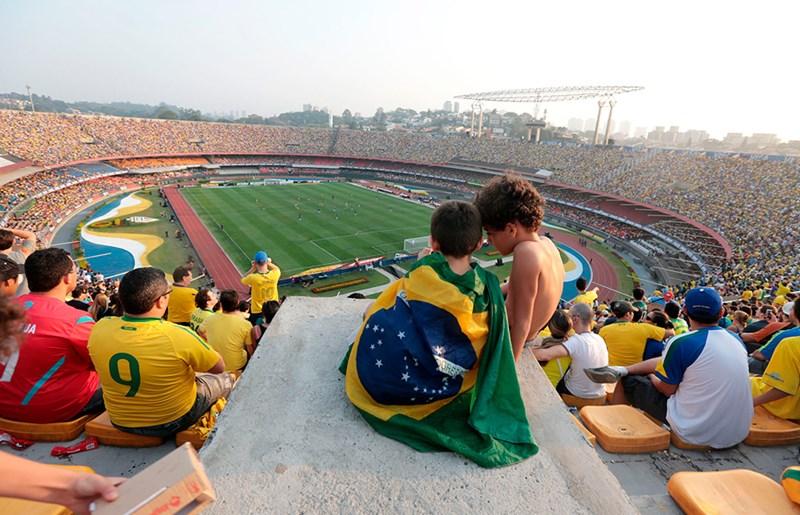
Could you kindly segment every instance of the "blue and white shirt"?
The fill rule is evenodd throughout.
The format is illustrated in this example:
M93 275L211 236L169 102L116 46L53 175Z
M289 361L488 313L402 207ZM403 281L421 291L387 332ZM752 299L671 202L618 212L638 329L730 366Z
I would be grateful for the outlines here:
M665 383L678 386L676 392L667 400L667 419L672 429L684 440L692 444L709 446L713 448L726 448L740 443L748 434L753 414L752 399L748 369L747 354L742 345L730 332L720 327L716 326L688 332L669 339L655 374Z

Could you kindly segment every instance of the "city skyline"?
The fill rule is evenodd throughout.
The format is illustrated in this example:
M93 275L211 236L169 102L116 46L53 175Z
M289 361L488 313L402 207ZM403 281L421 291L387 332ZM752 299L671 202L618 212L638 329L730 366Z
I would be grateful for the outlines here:
M400 10L359 0L345 0L334 5L305 1L288 4L235 0L222 7L211 1L140 2L135 4L80 1L7 2L2 9L7 22L0 37L0 49L5 57L0 91L24 92L27 83L35 92L66 100L164 102L210 111L242 111L267 116L298 109L304 102L327 107L337 115L345 109L370 116L379 106L388 111L400 106L419 110L441 108L443 102L470 91L570 85L634 84L645 87L644 91L621 96L613 114L616 120L630 120L633 128L677 125L707 131L717 139L730 132L776 134L783 140L800 140L795 93L796 76L784 77L794 49L792 23L800 14L800 4L765 0L756 11L743 1L726 4L725 8L680 0L665 8L624 0L598 5L587 2L574 6L520 4L502 0L490 10L478 2L408 2ZM595 118L596 102L547 104L549 118L564 126L569 118ZM533 105L486 104L485 108L532 113ZM460 111L470 111L470 104L462 101Z

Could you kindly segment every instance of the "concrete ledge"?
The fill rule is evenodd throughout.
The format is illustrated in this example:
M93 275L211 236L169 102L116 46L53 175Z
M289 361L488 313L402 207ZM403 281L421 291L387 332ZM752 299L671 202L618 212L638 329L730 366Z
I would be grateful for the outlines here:
M219 419L217 429L201 454L218 496L212 513L374 513L378 512L495 513L525 512L568 513L636 513L636 509L593 449L583 439L564 406L529 353L518 366L530 423L541 450L538 455L515 466L487 471L452 453L420 453L374 432L348 402L337 367L346 350L347 340L369 302L342 298L320 299L292 297L284 304Z

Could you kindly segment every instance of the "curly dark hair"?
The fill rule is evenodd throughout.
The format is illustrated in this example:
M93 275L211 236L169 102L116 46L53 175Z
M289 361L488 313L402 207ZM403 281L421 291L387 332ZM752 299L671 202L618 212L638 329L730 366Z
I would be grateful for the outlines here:
M19 339L24 321L24 312L23 307L9 297L0 296L0 356L4 357L8 356L16 351L18 347Z
M523 226L534 231L538 229L543 221L545 200L532 184L527 180L516 174L507 174L501 177L495 177L484 186L478 193L474 202L481 215L483 226L494 229L501 230L508 224L517 221Z

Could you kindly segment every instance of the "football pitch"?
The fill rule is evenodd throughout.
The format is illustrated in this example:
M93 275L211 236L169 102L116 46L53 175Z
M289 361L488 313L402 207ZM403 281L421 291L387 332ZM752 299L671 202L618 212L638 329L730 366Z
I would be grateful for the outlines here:
M308 183L224 188L186 188L181 192L240 271L249 268L253 255L259 250L266 250L286 277L314 267L351 261L358 257L392 256L403 249L403 239L428 235L432 209L346 183Z

